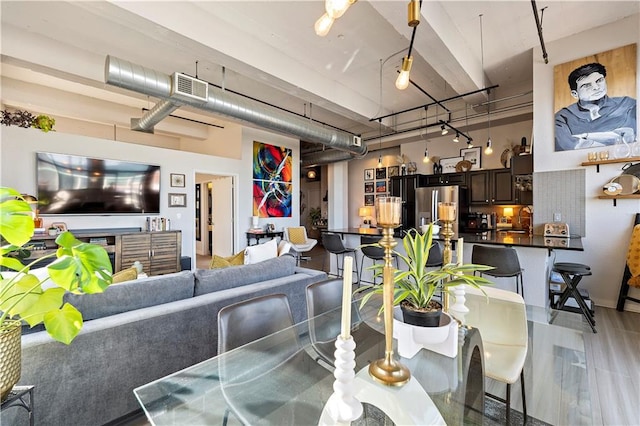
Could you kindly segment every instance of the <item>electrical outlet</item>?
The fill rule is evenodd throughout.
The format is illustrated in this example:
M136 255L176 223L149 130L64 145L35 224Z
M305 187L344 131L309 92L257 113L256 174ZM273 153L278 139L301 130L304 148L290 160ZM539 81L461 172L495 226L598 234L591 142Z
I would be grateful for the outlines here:
M556 222L561 222L562 220L562 214L559 212L555 212L553 215L553 221Z

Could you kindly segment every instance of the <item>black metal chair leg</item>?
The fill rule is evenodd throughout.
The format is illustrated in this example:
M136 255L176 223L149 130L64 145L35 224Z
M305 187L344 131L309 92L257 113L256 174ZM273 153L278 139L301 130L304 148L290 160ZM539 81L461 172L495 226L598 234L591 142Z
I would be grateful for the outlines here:
M506 403L506 424L508 425L512 424L510 422L511 406L510 408L511 396L511 385L507 383L506 392L506 399L505 397Z
M520 375L521 385L522 403L523 409L524 423L528 422L527 421L527 414L526 403L525 390L524 371L522 370Z

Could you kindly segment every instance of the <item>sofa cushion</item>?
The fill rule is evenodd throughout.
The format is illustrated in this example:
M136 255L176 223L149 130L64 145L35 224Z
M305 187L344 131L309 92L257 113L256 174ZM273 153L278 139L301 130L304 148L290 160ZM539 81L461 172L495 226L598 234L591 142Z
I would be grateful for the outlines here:
M116 284L137 279L138 275L137 267L131 267L118 272L112 275L112 284Z
M234 255L228 257L224 257L216 255L213 255L212 260L210 265L210 269L222 268L232 266L240 265L244 264L244 250Z
M82 313L84 320L92 320L133 310L193 297L194 291L194 279L192 271L184 271L176 273L128 281L117 285L110 285L103 293L93 294L80 294L66 293L63 300L72 304Z
M294 274L295 270L295 258L291 256L280 256L257 263L253 264L236 266L220 269L199 269L195 271L195 294L196 296L216 291L233 288Z
M265 243L257 245L251 246L246 247L244 251L244 264L253 264L257 263L273 258L277 257L278 253L278 246L275 238Z

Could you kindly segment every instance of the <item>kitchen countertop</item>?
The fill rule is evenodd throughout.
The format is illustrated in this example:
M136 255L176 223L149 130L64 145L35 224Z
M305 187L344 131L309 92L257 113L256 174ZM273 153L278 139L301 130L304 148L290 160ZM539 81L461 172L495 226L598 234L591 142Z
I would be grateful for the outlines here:
M474 243L490 245L498 245L520 247L545 248L550 250L554 249L580 251L584 251L581 237L561 238L545 237L541 235L536 235L530 236L526 233L522 233L511 231L484 231L486 232L468 233L470 232L457 233L451 238L454 243L459 238L464 238L465 243ZM345 229L330 229L326 231L339 234L348 235L381 235L379 228L347 228ZM434 239L443 240L442 235L434 235ZM395 237L400 237L397 231Z

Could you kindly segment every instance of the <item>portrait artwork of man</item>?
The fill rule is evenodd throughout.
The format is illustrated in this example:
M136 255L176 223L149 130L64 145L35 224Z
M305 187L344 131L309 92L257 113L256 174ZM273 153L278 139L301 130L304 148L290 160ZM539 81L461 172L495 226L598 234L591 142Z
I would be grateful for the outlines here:
M559 151L599 147L613 145L622 141L629 143L636 139L637 129L636 70L636 45L633 44L560 65L555 68L555 150ZM563 71L571 69L566 78L564 85L560 82L561 75L567 76ZM571 98L566 97L567 92Z

